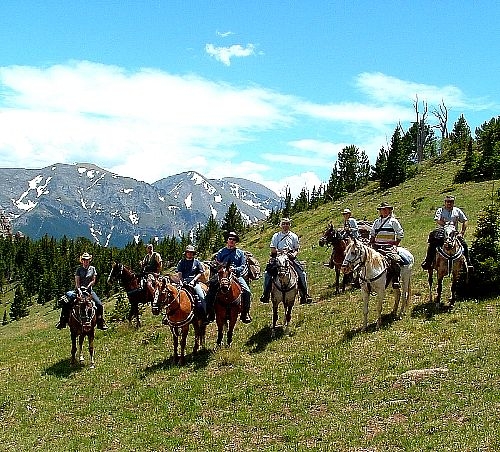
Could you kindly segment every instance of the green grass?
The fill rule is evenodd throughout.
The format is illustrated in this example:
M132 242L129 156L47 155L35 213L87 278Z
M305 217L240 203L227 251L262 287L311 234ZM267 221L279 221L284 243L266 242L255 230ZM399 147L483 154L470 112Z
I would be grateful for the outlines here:
M417 178L383 195L370 187L342 203L329 204L313 212L305 212L294 218L293 230L300 233L314 304L294 307L290 330L270 339L271 306L253 302L251 325L237 324L232 347L215 350L215 325L209 325L207 339L208 349L193 357L189 351L185 367L173 365L170 331L146 310L143 327L138 330L126 324L114 324L110 330L96 333L96 369L69 366L70 340L68 330L59 331L54 328L59 313L47 307L33 306L29 317L0 328L0 418L3 429L0 441L0 451L212 451L252 450L275 451L331 450L340 451L500 451L500 373L498 369L500 299L460 301L451 312L434 312L428 304L426 276L417 265L424 256L427 233L433 226L432 216L447 191L453 192L471 220L469 231L473 232L480 209L487 204L492 183L455 185L451 181L456 167L451 164L427 170ZM350 207L356 217L374 219L379 201L392 201L406 232L404 243L416 257L410 313L400 322L386 318L382 329L361 333L362 314L359 291L334 296L333 272L323 266L330 251L316 245L328 222L341 223L341 208ZM249 234L242 245L265 262L273 229L265 226ZM259 300L261 281L253 282L254 300ZM375 322L375 305L370 303L369 323ZM390 293L383 312L390 312ZM107 312L111 312L113 300L105 302ZM192 332L187 340L189 349L193 344Z

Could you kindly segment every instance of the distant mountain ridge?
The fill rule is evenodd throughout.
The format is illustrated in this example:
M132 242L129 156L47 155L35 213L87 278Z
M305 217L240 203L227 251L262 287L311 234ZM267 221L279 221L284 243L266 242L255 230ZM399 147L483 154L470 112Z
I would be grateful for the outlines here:
M244 179L235 178L209 179L194 171L173 175L150 184L116 174L89 163L77 164L56 164L40 169L0 168L0 207L11 223L12 229L34 239L47 235L58 238L64 235L70 238L86 237L104 246L122 246L134 240L185 234L206 223L211 215L220 221L234 201L246 223L252 223L264 218L274 209L281 207L282 199L263 185Z

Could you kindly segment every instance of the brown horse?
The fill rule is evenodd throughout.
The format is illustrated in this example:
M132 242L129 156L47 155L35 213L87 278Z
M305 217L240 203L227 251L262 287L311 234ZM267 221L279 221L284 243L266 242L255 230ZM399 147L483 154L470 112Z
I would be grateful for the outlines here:
M428 278L430 302L433 302L432 295L433 273L436 270L437 278L437 288L435 302L437 308L440 306L444 277L451 275L451 295L449 301L452 307L456 300L458 281L463 270L466 274L466 280L468 277L468 269L466 260L463 252L463 248L457 236L457 232L455 227L452 223L448 223L443 226L444 240L443 245L438 247L433 265L428 271Z
M277 254L276 261L276 267L277 273L272 281L271 294L273 306L273 312L272 337L274 337L278 318L278 308L280 303L282 303L284 308L285 321L283 327L286 329L290 323L292 311L296 297L298 293L298 276L286 253Z
M113 263L106 282L110 283L112 279L117 279L125 290L130 304L130 310L128 316L129 323L134 318L136 318L136 326L141 327L141 318L139 308L139 304L151 304L158 295L158 280L152 275L148 275L145 286L141 288L141 283L140 279L131 269L120 263Z
M165 312L163 323L168 325L171 329L173 340L174 358L174 362L184 366L185 360L185 349L190 326L192 323L195 333L195 342L192 353L196 353L200 347L205 347L205 341L206 327L203 323L200 317L196 315L193 295L183 287L177 284L173 284L168 277L162 277L160 283L159 296L154 299L152 306L152 314L157 315L165 308ZM180 356L178 352L179 342L180 337Z
M221 346L223 338L223 330L226 326L227 332L226 342L229 347L232 342L234 328L241 310L241 299L242 289L235 275L230 269L230 263L223 265L218 268L218 281L219 287L216 294L214 306L216 323L218 331L217 338L217 346Z
M90 368L95 368L94 353L94 343L96 320L96 308L91 295L88 291L82 290L82 295L77 295L76 299L71 310L68 323L70 328L72 345L71 352L71 365L76 365L77 339L78 337L79 363L84 364L84 358L82 350L85 337L88 337L90 364Z
M330 258L329 263L325 265L332 269L335 269L335 294L339 294L340 284L340 275L342 268L342 264L344 260L346 248L349 242L349 240L344 239L340 231L333 226L333 224L329 224L328 228L325 231L319 241L319 246L332 245L332 252ZM342 282L342 292L345 292L346 284L352 277L352 275L343 273Z

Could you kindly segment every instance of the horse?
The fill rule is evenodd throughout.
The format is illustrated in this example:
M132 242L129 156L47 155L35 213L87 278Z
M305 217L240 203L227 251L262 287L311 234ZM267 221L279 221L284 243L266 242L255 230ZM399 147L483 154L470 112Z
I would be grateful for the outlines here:
M165 312L163 323L169 326L172 334L174 355L174 362L184 366L185 360L185 349L190 326L192 323L195 333L195 342L192 353L196 353L200 347L205 347L205 341L206 327L203 323L200 317L196 315L195 308L195 303L193 294L180 284L175 284L167 277L162 277L160 281L160 287L158 297L155 298L152 304L152 315L158 315L165 308ZM178 351L179 345L179 337L180 339L180 356Z
M236 277L230 268L230 262L225 265L218 266L217 274L219 287L215 296L214 308L215 312L215 318L217 326L217 346L220 347L223 339L223 329L226 328L227 332L226 342L229 347L232 342L235 325L241 312L242 306L241 297L242 289Z
M443 226L444 240L443 245L437 247L435 256L432 267L428 271L428 278L430 302L433 302L432 295L433 273L436 270L437 278L437 291L435 300L436 308L440 307L443 284L443 280L445 276L451 276L451 295L449 301L451 307L455 303L457 292L457 286L462 269L466 272L466 281L468 278L468 268L465 256L463 252L463 248L457 237L458 233L453 223L447 223Z
M338 229L334 228L333 224L329 224L329 225L319 240L319 246L332 245L332 251L329 263L325 265L332 269L335 269L335 295L339 294L340 285L339 284L342 265L345 255L345 250L349 240L344 239L341 233ZM350 276L344 273L342 280L342 292L345 292L346 283Z
M286 329L290 323L292 311L296 297L298 293L298 276L286 253L281 253L276 256L276 275L272 278L271 295L273 307L272 330L272 337L274 337L278 318L278 312L279 304L282 303L284 308L284 315L285 322L283 326Z
M71 310L68 322L70 330L72 346L71 349L71 365L76 365L77 339L78 337L79 363L84 364L84 358L82 350L85 337L88 337L88 342L90 362L90 368L95 368L94 353L94 345L95 329L97 321L96 317L96 308L90 292L82 289L82 295L77 295Z
M117 279L125 290L130 304L130 308L128 316L129 323L134 318L136 318L136 326L141 327L141 318L139 310L139 304L145 304L152 303L154 298L158 296L158 283L156 279L153 275L148 275L145 286L141 288L141 282L139 277L130 269L121 263L114 262L106 282L110 283L112 279Z
M376 293L377 299L377 328L382 327L382 305L384 300L386 289L393 278L388 271L389 265L385 256L360 241L356 239L348 245L342 266L343 272L350 272L357 267L359 271L359 275L363 304L364 321L363 324L363 331L367 330L368 304L370 293ZM401 285L401 289L394 289L395 295L392 316L398 319L398 308L401 300L401 307L399 318L403 317L406 311L410 294L410 288L412 267L414 263L414 258L408 250L399 246L397 250L400 257L405 260L401 266L401 276L400 274Z

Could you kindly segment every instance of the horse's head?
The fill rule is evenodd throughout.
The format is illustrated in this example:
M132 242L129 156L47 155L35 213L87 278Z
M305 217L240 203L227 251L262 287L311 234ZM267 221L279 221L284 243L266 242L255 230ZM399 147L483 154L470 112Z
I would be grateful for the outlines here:
M151 306L152 306L152 314L157 315L160 313L164 306L170 306L176 298L178 294L178 290L170 281L169 277L166 276L161 278L158 282L159 286L154 295Z
M77 318L80 324L83 333L87 333L93 329L95 325L96 321L96 310L91 293L88 289L82 288L81 295L78 294L76 299L75 308L77 314Z
M276 256L276 265L278 273L278 275L287 273L290 267L290 260L287 255L286 253L281 253Z
M333 224L329 224L329 225L319 240L319 246L331 245L336 240L340 239L341 237L339 231L335 228L334 228Z
M117 262L113 262L112 267L107 279L107 283L109 284L113 278L119 278L123 272L123 264Z
M443 246L446 250L450 250L454 248L456 244L456 240L458 233L453 223L446 223L443 228L444 236L444 242Z
M231 282L233 273L232 272L231 267L229 262L226 264L220 265L217 271L220 288L221 292L228 292L231 287Z
M362 257L362 243L357 240L352 240L348 245L345 251L345 255L344 259L342 263L342 273L350 273L357 265L361 263Z

